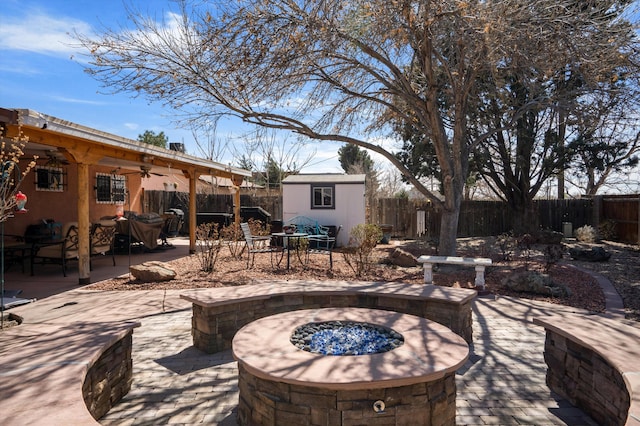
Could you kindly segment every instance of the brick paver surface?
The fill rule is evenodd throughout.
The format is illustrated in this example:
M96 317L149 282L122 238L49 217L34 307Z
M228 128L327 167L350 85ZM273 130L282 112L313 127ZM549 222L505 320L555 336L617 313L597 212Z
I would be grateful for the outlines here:
M531 324L531 318L567 308L516 299L487 299L481 298L476 300L474 308L474 349L467 363L457 376L457 425L597 425L587 415L549 390L545 382L546 366L543 356L545 333L544 328Z
M544 330L530 322L532 318L568 308L507 298L480 298L474 304L474 347L469 360L457 376L457 425L596 425L584 413L552 393L545 384L546 366L543 359ZM193 348L190 334L191 314L190 310L142 318L142 327L134 331L134 381L130 393L100 421L102 425L236 425L236 411L238 397L237 380L237 366L229 351L209 356Z

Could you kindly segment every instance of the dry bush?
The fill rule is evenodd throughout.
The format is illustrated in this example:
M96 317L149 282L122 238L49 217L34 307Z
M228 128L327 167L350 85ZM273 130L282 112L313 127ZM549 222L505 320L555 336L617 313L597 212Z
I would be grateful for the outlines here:
M589 225L585 225L575 230L575 235L576 239L580 242L589 243L593 243L597 240L597 235L595 229Z
M363 274L372 262L372 256L374 249L383 236L382 230L379 226L371 224L357 224L350 232L349 246L343 252L345 261L359 279Z
M219 232L217 223L203 223L196 228L196 243L197 249L195 254L201 266L201 271L210 273L215 270L215 264L219 256L220 251L222 247L221 233Z

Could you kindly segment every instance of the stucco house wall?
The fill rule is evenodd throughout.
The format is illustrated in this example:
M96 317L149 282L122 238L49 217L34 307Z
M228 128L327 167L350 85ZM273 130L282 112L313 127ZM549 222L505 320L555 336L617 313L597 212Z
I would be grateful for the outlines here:
M343 246L348 244L350 230L355 226L365 222L366 205L365 198L365 174L354 175L334 174L301 174L289 176L282 181L283 205L283 221L286 222L297 216L304 216L316 220L321 226L343 226L338 236L337 245ZM327 208L313 208L312 203L312 192L314 187L324 187L333 188L333 196L334 200L333 207Z
M62 223L78 221L78 213L77 202L79 195L76 164L71 163L61 166L65 174L64 187L62 191L58 192L40 191L36 190L34 170L27 174L21 184L20 189L28 198L26 206L27 212L23 214L17 214L5 223L5 234L23 235L29 225L37 224L51 220L55 222ZM130 198L123 206L123 210L131 210L142 214L141 197L141 179L139 173L126 174L127 190ZM89 219L91 223L97 222L101 218L107 216L115 216L118 203L100 203L96 201L95 189L91 188L89 202ZM89 171L90 181L94 184L97 173L112 174L113 167L91 166ZM46 166L46 159L39 158L36 162L38 166ZM20 166L23 171L28 163L28 159L20 161Z

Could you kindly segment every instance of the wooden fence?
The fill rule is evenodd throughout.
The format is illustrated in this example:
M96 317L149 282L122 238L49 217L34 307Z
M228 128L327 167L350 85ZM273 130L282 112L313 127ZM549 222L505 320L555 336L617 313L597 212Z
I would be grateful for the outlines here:
M615 240L618 241L633 244L640 244L640 195L635 195L603 196L599 196L594 199L597 217L597 223L601 223L607 221L612 221L615 225Z
M183 227L183 233L188 229L189 205L189 194L182 192L152 191L144 191L143 196L143 208L144 212L149 212L162 213L172 208L177 208L183 210L185 217L185 223ZM200 213L204 212L223 213L233 213L234 202L232 194L197 194L196 201L196 210ZM241 194L240 201L240 206L250 206L254 207L258 206L262 208L271 215L272 219L282 219L282 200L281 196L253 196Z
M570 224L572 231L584 225L596 226L607 220L615 222L616 241L639 244L639 215L640 195L627 195L625 196L599 196L591 198L564 200L535 200L534 204L540 228L562 232L566 230L564 224ZM413 200L397 198L376 199L368 208L367 222L392 226L392 236L401 238L434 237L439 236L441 212L430 203L424 200ZM485 236L497 235L510 231L513 213L504 203L497 201L463 201L461 208L458 229L458 237ZM143 203L145 211L162 213L170 208L179 208L188 213L188 193L157 191L144 191ZM196 203L198 212L210 212L233 213L233 196L224 194L198 194ZM258 206L270 213L272 220L282 219L282 196L257 196L241 195L241 206Z
M412 199L378 199L372 210L371 223L385 224L393 227L392 235L397 237L410 238L415 238L423 235L427 237L438 237L440 230L441 211L429 203L422 201L417 202ZM461 206L457 235L461 237L498 235L510 231L513 213L504 203L497 201L464 201ZM562 231L564 222L571 223L574 229L578 227L592 223L593 215L593 201L589 199L579 200L539 200L534 202L534 207L537 213L540 228ZM420 214L424 217L424 231L418 228Z

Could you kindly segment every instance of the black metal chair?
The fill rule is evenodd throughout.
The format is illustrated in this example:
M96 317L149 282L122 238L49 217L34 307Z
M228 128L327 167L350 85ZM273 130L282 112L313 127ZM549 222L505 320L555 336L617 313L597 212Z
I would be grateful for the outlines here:
M31 264L31 274L34 275L34 267L37 259L41 260L40 264L51 263L58 263L62 265L63 276L66 276L67 263L71 260L78 259L79 254L78 249L78 226L77 222L68 222L63 226L62 231L63 238L59 241L47 241L39 243L35 243L34 248L34 252Z
M114 220L102 220L92 225L90 236L90 254L92 259L95 256L111 254L113 266L116 266L114 251L114 244L116 232L116 224ZM92 265L90 261L90 269L92 269Z

